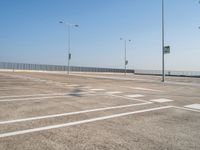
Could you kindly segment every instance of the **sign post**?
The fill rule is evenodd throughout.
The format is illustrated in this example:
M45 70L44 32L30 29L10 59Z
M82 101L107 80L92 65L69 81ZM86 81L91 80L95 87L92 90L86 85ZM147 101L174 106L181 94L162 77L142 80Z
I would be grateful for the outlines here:
M165 46L164 49L164 54L170 54L170 46Z

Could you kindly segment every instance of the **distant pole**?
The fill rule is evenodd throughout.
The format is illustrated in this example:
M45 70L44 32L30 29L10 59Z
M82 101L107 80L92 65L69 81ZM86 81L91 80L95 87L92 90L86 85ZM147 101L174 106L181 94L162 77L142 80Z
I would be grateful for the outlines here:
M120 40L124 40L124 73L126 76L127 72L127 66L128 62L127 57L127 40L122 38L120 38ZM131 40L128 40L128 42L131 42Z
M68 76L70 73L70 67L71 53L71 26L78 27L80 26L76 24L74 24L66 23L62 21L58 22L61 23L62 23L66 25L68 30Z
M70 44L71 40L70 37L71 39L70 25L69 23L68 25L68 76L70 73L70 63L71 55L70 50L71 52L70 47L71 49L70 45L71 47L71 42Z
M126 61L127 61L126 56L126 39L125 42L125 62L124 60L125 66L125 76L127 72L126 64L127 66Z
M165 82L165 59L164 48L165 34L165 29L164 22L165 24L164 19L165 19L164 16L164 0L162 0L162 82Z

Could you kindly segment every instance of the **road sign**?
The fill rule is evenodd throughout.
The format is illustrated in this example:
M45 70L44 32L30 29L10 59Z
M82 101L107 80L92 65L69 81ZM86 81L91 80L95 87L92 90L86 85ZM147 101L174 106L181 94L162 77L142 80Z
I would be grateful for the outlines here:
M71 53L69 53L68 58L70 61L71 59Z
M128 60L126 60L125 63L126 66L128 64Z
M169 54L170 52L170 46L165 46L164 49L164 54Z

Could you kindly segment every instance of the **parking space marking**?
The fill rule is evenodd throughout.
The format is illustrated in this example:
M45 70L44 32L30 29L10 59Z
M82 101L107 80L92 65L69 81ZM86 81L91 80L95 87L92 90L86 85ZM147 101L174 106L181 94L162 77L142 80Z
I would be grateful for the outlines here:
M68 93L56 93L50 94L52 93L48 93L46 94L41 94L27 95L19 95L5 96L0 96L0 99L5 98L19 98L28 97L32 97L45 96L50 96L63 95L70 94Z
M157 92L163 92L161 90L153 89L145 88L139 87L135 87L125 86L121 86L119 87L123 87L136 90L148 91Z
M108 94L121 94L123 92L117 91L112 91L114 92L110 91L112 92L105 92Z
M31 88L25 87L7 87L5 88L1 88L0 91L4 91L13 90L26 90Z
M152 102L148 102L144 103L133 104L127 105L123 105L108 107L99 108L95 109L83 110L84 111L71 112L59 114L49 115L36 117L32 117L28 118L20 119L5 121L1 121L0 124L0 125L14 123L22 122L26 121L30 121L44 119L58 117L73 115L86 113L93 112L102 111L116 109L122 108L126 108L135 106L139 106L143 105L152 104Z
M150 89L148 88L135 87L134 89L139 90L150 91L157 92L161 92L161 90Z
M174 100L162 98L160 99L154 99L149 101L160 103L170 102Z
M110 95L114 97L118 97L129 100L135 101L146 102L150 102L148 101L139 99L127 97L125 96L116 95L110 94Z
M126 97L135 98L144 97L144 95L138 94L134 94L132 95L126 95Z
M183 107L173 106L175 108L189 111L196 112L200 113L200 111L199 110L187 108Z
M199 110L200 110L200 104L190 104L192 105L187 105L183 107L194 109Z
M83 86L82 88L90 89L92 87L88 86Z
M26 98L12 99L8 99L0 100L0 102L6 102L21 101L25 101L36 100L51 99L56 98L60 98L73 97L70 95L76 95L85 94L89 94L89 92L80 92L76 93L70 93L63 95L53 96L39 97L32 97Z
M74 84L70 84L72 85L65 85L71 87L76 87L81 85Z
M89 89L92 91L104 91L106 89Z
M4 133L0 134L0 138L8 137L13 136L20 135L24 134L37 132L42 131L53 129L61 128L66 127L77 125L89 123L99 121L111 119L119 117L122 117L130 115L142 113L154 111L159 110L168 109L174 107L172 106L166 106L162 107L158 107L149 109L140 110L131 112L122 113L113 115L106 116L95 118L84 120L72 122L67 123L63 124L54 125L50 126L48 126L37 128L30 129L17 131Z

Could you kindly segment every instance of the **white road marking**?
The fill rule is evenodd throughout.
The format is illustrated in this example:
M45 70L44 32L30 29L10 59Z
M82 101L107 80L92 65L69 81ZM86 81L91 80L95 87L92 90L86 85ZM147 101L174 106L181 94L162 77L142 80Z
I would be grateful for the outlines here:
M64 95L57 96L53 96L39 97L32 97L26 98L12 99L8 99L0 100L0 102L8 102L19 101L23 101L38 100L49 99L58 98L62 98L71 97L71 95L75 95L78 94L76 95L83 94L88 94L88 92L80 92L78 93L71 93Z
M77 125L88 123L104 120L113 119L113 118L122 117L135 114L143 113L153 111L159 110L172 108L174 106L165 106L163 107L159 107L155 108L147 109L136 111L124 113L118 114L107 116L106 116L95 118L84 120L79 121L71 122L68 123L55 125L43 127L30 129L18 131L4 133L0 134L0 138L8 137L13 136L25 134L30 133L41 131L47 130L60 128L72 126Z
M135 87L134 89L138 90L151 91L157 92L161 92L161 90L150 89L148 88Z
M74 87L79 86L81 85L74 84L70 84L72 85L67 85L65 86Z
M123 92L118 91L115 91L111 92L105 92L108 94L121 94Z
M160 90L154 89L144 88L140 87L136 87L124 86L119 86L122 87L136 90L148 91L157 92L163 92Z
M144 97L144 95L136 94L132 94L134 95L126 95L126 97L135 98Z
M85 88L88 89L92 87L88 86L84 86L81 88Z
M49 94L51 93L47 94L41 94L27 95L19 95L5 96L0 96L0 99L5 98L19 98L28 97L32 97L45 96L50 96L61 95L65 95L70 93L57 93Z
M175 108L189 111L195 112L199 112L200 114L200 111L195 109L185 108L184 107L172 106Z
M161 103L169 102L174 101L170 99L166 99L162 98L160 99L154 99L149 101Z
M123 98L124 99L135 101L146 102L150 102L148 101L139 99L126 97L124 96L116 95L110 94L110 96Z
M58 98L62 98L71 97L68 95L66 96L54 96L42 97L38 97L26 98L16 99L12 99L0 100L0 102L7 102L20 101L24 101L37 100L49 99Z
M106 89L89 89L92 91L104 91Z
M31 88L25 87L8 87L6 88L1 88L0 91L13 90L26 90Z
M192 105L187 105L183 107L194 109L200 110L200 104L190 104Z
M0 122L0 125L14 123L22 122L26 121L30 121L44 119L58 117L73 115L78 114L93 112L102 111L114 109L125 108L129 107L138 106L150 104L153 102L147 102L145 103L133 104L127 105L123 105L108 107L94 109L79 111L75 112L71 112L59 114L50 115L35 117L20 119L13 120L3 121Z

